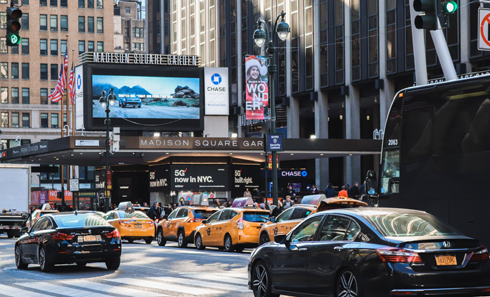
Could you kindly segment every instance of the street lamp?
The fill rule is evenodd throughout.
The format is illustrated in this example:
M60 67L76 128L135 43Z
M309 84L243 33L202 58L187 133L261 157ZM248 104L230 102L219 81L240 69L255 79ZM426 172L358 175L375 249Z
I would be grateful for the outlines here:
M99 99L99 102L103 109L105 107L106 117L104 123L106 126L106 170L105 194L105 212L109 211L110 194L107 188L109 166L110 143L109 138L109 126L111 122L109 117L110 109L110 105L115 105L116 98L113 92L113 88L112 86L107 97L105 90L102 91L102 95Z
M275 74L277 71L277 66L275 63L275 53L276 51L274 34L271 36L266 23L262 19L257 19L257 28L254 32L254 41L258 47L262 47L268 40L267 50L269 61L268 71L270 84L269 92L271 117L270 133L276 133L276 121L275 98L275 88L274 84L275 80ZM285 14L283 10L280 15L277 17L273 28L278 37L283 41L287 39L290 29L289 25L284 21ZM272 175L273 189L272 187L273 204L277 206L278 204L277 166L277 152L272 150ZM268 187L266 184L266 197ZM278 22L280 17L282 22L278 23ZM261 28L265 27L266 32ZM266 165L268 161L266 158Z

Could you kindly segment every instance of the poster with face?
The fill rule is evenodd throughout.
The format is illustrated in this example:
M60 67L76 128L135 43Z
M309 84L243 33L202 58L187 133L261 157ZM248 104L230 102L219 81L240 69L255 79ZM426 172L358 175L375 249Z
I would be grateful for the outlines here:
M267 57L251 55L246 57L245 61L246 73L245 81L246 93L246 120L265 120L264 108L268 106L268 80L267 76L268 72L267 65Z

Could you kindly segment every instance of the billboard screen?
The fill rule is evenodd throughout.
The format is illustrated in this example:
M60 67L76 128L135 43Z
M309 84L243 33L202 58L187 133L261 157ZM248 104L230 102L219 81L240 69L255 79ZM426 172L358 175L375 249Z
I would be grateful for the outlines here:
M190 67L146 65L129 65L86 63L83 66L83 110L84 130L101 130L105 129L104 121L106 117L105 107L103 108L99 101L104 90L107 97L111 88L112 88L117 100L110 108L111 127L119 127L123 130L165 131L202 131L204 114L204 74L202 68ZM80 129L79 123L76 128Z

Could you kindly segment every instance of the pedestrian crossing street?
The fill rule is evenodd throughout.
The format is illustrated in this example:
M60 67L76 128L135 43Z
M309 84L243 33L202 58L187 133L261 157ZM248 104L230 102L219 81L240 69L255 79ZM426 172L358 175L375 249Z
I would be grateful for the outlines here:
M81 297L84 296L99 297L116 296L147 297L170 296L233 296L237 295L244 296L252 293L247 287L247 274L196 273L182 273L178 276L162 276L135 278L124 278L98 279L94 281L75 279L18 282L7 285L0 284L0 296L23 296L36 297L59 296Z

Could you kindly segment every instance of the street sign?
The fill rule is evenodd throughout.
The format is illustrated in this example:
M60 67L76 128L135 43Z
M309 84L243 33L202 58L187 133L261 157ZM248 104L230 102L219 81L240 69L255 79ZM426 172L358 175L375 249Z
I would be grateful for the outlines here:
M79 179L72 178L71 180L70 178L70 191L72 192L79 191Z
M284 151L284 145L283 136L282 132L277 134L266 134L266 142L265 151Z
M480 27L478 45L478 49L484 51L490 51L490 9L486 8L479 8L479 25Z

